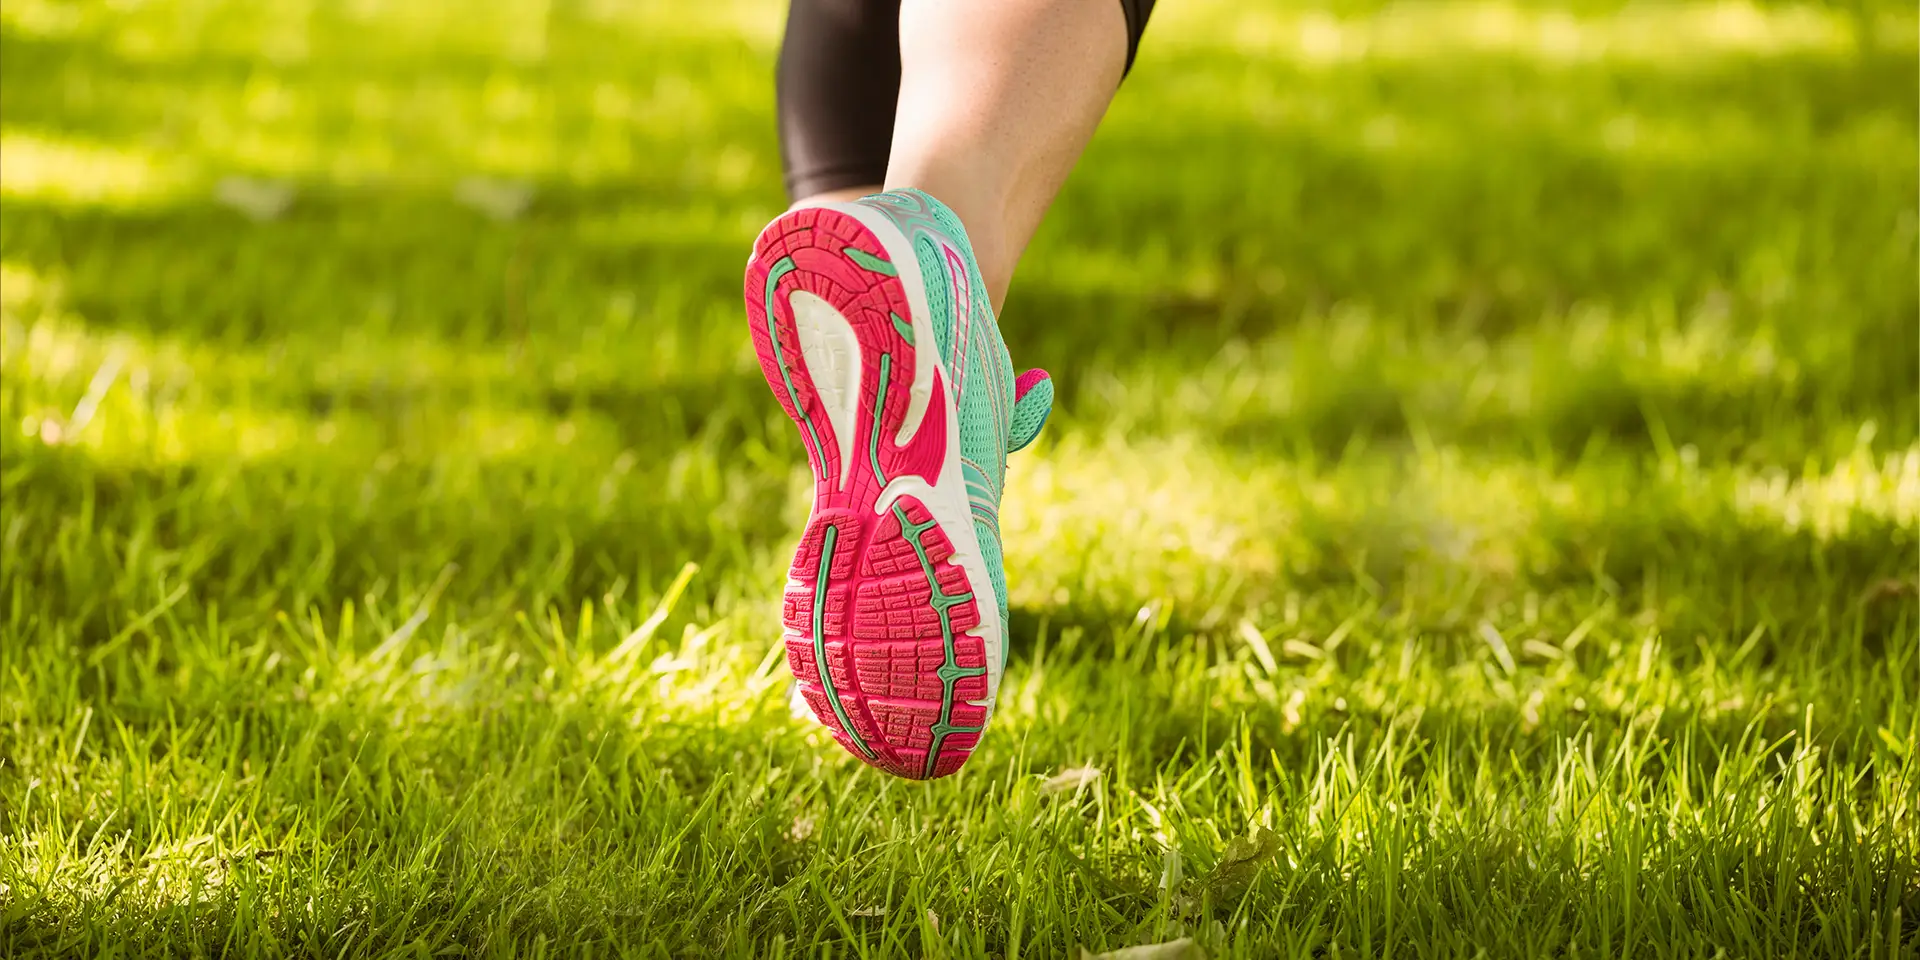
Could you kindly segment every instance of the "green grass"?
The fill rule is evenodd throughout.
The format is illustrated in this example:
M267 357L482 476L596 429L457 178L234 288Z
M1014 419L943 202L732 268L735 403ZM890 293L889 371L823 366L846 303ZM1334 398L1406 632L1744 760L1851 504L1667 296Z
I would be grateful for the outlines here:
M781 203L770 106L777 2L6 3L0 33L0 955L36 956L1068 956L1191 935L1213 956L1893 957L1920 954L1920 336L1916 18L1911 4L1164 3L1133 75L1021 268L1003 324L1017 363L1053 369L1062 397L1043 440L1012 460L1005 516L1014 649L996 726L962 774L930 785L888 780L789 715L776 623L786 551L806 511L804 454L755 368L737 299L746 246ZM1050 777L1091 765L1101 776L1062 790Z

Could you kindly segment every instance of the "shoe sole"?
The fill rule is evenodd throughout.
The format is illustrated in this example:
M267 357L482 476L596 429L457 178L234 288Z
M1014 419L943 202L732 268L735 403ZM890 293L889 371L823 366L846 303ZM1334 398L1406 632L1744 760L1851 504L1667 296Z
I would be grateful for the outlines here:
M744 297L758 359L771 391L801 432L815 480L812 510L792 563L782 609L787 660L812 713L846 749L872 765L905 778L930 779L957 771L976 746L991 714L1003 648L996 602L978 544L961 467L957 420L948 371L935 348L926 292L910 242L885 216L855 204L834 204L788 212L761 232L746 270Z

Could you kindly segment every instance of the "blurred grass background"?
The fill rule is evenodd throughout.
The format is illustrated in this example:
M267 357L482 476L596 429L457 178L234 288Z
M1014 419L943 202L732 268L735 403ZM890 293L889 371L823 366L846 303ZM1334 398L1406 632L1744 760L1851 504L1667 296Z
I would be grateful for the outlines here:
M926 786L884 780L787 715L776 611L788 545L805 518L805 456L754 367L736 294L748 243L781 206L770 72L784 9L771 0L389 3L10 0L0 11L0 921L0 953L34 955L1063 955L1191 936L1213 955L1911 956L1920 949L1920 599L1920 300L1916 294L1920 18L1908 3L1166 2L1111 113L1020 269L1002 323L1017 364L1049 367L1063 393L1043 442L1013 459L1005 517L1015 650L995 731L961 776Z

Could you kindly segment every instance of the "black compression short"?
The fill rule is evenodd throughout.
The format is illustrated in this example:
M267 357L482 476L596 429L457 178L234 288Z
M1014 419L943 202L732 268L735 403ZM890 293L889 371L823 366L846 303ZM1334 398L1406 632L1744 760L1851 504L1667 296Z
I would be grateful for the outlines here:
M898 30L900 0L791 0L776 76L778 127L788 197L795 200L828 191L882 184L890 151L901 73ZM1124 12L1128 36L1126 66L1130 70L1155 0L1118 0Z

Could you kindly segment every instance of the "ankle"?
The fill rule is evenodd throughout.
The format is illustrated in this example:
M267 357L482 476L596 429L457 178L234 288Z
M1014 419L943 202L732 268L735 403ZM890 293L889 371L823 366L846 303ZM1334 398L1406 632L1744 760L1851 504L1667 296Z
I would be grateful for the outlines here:
M945 177L910 177L895 181L890 179L888 189L918 189L946 205L960 220L990 296L996 317L1004 300L1014 264L1006 249L1004 204L990 191Z
M880 191L881 187L877 185L871 186L846 188L826 191L809 195L794 202L788 210L794 210L831 203L850 202Z

